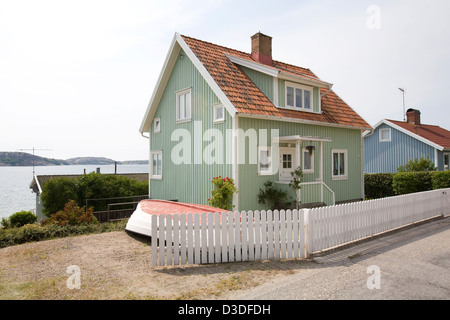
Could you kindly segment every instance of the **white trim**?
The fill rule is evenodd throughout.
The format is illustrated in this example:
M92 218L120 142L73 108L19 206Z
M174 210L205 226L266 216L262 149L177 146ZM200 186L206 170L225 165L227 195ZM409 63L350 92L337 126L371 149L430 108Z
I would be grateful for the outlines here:
M160 133L161 131L161 119L159 116L158 118L154 118L153 121L153 125L154 129L153 132L156 133ZM159 127L157 127L156 123L159 123Z
M262 73L273 77L278 77L280 71L276 68L265 65L258 63L245 59L240 58L236 56L229 54L225 54L226 57L232 62L245 67Z
M232 119L232 151L231 149L232 157L232 175L235 185L235 186L239 191L239 181L238 176L239 178L238 151L238 134L237 134L239 126L238 125L238 117L235 115ZM234 208L235 210L239 210L239 193L237 193L233 195L233 200Z
M310 141L317 141L317 142L321 141L326 142L330 142L332 141L331 138L325 138L309 136L302 136L297 135L293 136L285 136L275 138L278 139L280 143L281 142L291 142L307 140Z
M302 172L305 174L314 174L315 172L314 164L315 160L315 152L313 152L311 156L309 156L309 152L307 149L303 148L302 149ZM305 169L305 165L304 163L305 157L305 153L308 153L308 157L310 157L311 161L311 169Z
M360 127L352 126L337 124L326 122L324 122L309 120L295 118L275 116L267 115L251 114L239 113L238 116L243 118L260 119L287 122L292 123L296 123L316 125L320 126L331 127L351 129L364 130L369 130L365 127Z
M278 158L279 163L278 178L279 182L290 182L291 178L292 178L290 173L295 171L297 162L296 149L296 147L280 147L279 150L279 160ZM282 171L284 171L283 164L284 160L282 155L288 154L292 156L291 161L291 166L290 170L285 170L290 172L288 173L290 174L283 174Z
M296 83L286 81L285 84L285 104L284 108L298 111L302 111L315 112L313 111L314 103L314 88ZM302 90L302 107L296 107L296 89L298 89ZM291 106L287 104L287 94L288 96L287 89L289 87L293 89L293 105ZM305 97L304 92L307 91L310 93L310 103L309 108L305 108Z
M237 113L237 110L217 84L203 65L195 55L179 33L175 33L158 79L154 90L143 119L139 130L141 133L148 132L151 130L150 126L157 108L164 92L174 66L182 49L184 52L194 65L207 83L222 103L232 117Z
M233 118L237 111L234 106L209 73L204 66L200 61L195 55L179 33L176 33L175 36L179 44L183 50L197 69L207 83L219 99L230 114Z
M213 110L214 108L213 115L213 123L215 124L219 123L223 123L225 120L225 109L223 105L223 104L220 103L218 104L213 105ZM217 118L217 109L220 109L218 108L222 108L222 116L221 118Z
M310 76L304 75L304 77L291 74L292 73L282 71L275 67L273 67L245 59L229 54L225 54L226 56L231 62L262 73L270 76L285 80L292 81L309 85L326 88L330 88L334 85L324 81L312 79L304 78Z
M156 151L151 151L150 162L150 178L153 180L162 180L163 172L163 154L162 150L158 150ZM154 174L153 169L153 157L156 155L161 155L161 173L160 175L156 174Z
M443 170L446 171L450 170L450 153L445 152L444 154L443 152ZM445 157L449 157L448 158L447 170L445 167Z
M273 77L273 103L276 107L279 103L279 96L278 83L278 79L277 77Z
M176 123L180 123L189 122L192 120L192 88L190 87L175 92L176 96ZM179 103L179 97L182 96L186 95L189 94L189 117L186 116L182 118L180 118L179 112L180 108ZM185 103L185 114L187 109L187 108Z
M379 130L379 142L391 142L392 138L392 132L391 128L383 128ZM383 132L387 132L386 131L390 134L389 135L388 139L384 139L383 136Z
M437 144L412 132L397 125L393 123L386 119L384 119L380 121L373 127L373 132L367 131L364 132L363 135L364 138L372 134L380 125L385 124L391 127L420 141L440 151L444 151L444 147Z
M270 146L258 146L258 175L260 176L264 176L273 175L273 169L272 171L273 165L273 161L272 157L271 148ZM261 171L260 165L261 165L260 157L261 155L261 151L267 151L268 153L268 155L269 165L267 170Z
M332 149L331 152L331 174L332 180L348 180L348 150L346 149ZM339 154L343 153L344 155L344 175L334 175L334 158L333 154L335 154L335 153Z
M146 111L139 130L142 133L151 131L150 126L151 122L156 111L156 106L159 104L173 68L178 58L179 53L181 48L177 43L177 34L175 34L173 38L164 62L154 90L152 94L151 98Z

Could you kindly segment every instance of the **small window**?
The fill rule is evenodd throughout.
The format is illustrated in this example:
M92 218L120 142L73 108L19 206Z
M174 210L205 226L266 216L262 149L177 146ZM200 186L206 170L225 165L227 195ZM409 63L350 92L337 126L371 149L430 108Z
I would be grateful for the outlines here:
M348 177L347 150L332 150L332 178L335 179L347 179Z
M298 84L290 83L286 83L286 107L296 109L300 109L311 110L312 104L312 88L306 87Z
M154 151L156 152L152 152L152 167L151 178L154 179L162 179L162 151Z
M160 128L161 130L160 126L161 124L160 122L160 118L155 118L154 121L154 133L160 133Z
M224 106L220 104L221 105L215 105L214 108L214 123L216 123L223 122L225 119Z
M444 154L444 170L449 170L449 162L450 154L448 153L446 154Z
M191 119L191 89L187 89L176 93L176 118L177 122L181 122L190 121Z
M302 169L303 173L307 174L314 173L314 152L310 154L309 150L303 149L303 167Z
M271 158L270 147L259 147L258 150L258 171L259 175L272 175L272 169Z
M389 128L385 128L387 129L380 129L379 134L380 142L390 142L391 140L391 129Z

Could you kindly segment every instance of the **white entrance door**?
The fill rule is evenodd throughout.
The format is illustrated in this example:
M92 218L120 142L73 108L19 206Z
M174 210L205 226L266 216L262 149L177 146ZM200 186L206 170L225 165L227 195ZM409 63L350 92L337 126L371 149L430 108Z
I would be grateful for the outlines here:
M296 157L295 159L295 148L280 148L280 154L279 175L279 180L282 181L291 181L292 179L291 173L295 170Z

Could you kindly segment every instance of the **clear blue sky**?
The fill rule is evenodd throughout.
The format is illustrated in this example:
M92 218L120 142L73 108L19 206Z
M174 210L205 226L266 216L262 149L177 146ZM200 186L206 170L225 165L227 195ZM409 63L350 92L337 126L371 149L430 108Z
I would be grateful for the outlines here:
M422 122L439 125L450 130L449 102L450 98L450 22L450 0L346 1L233 1L188 1L40 0L0 0L0 152L32 147L50 149L36 154L61 159L79 156L104 156L117 160L148 159L148 144L138 131L173 36L176 32L243 51L250 52L250 36L259 31L273 37L273 59L309 68L325 81L333 83L335 92L372 125L385 118L402 120L402 95L398 88L406 88L406 105L422 111Z

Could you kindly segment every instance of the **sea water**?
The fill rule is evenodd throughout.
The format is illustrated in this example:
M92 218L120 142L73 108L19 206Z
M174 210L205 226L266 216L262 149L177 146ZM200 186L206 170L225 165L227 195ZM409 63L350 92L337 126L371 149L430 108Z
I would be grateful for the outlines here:
M7 217L16 212L23 211L35 210L36 206L36 194L30 189L30 185L33 179L33 167L0 167L0 218ZM115 165L71 165L69 166L40 166L34 167L35 175L55 175L80 174L94 172L99 168L101 173L115 173ZM143 165L117 165L117 173L149 173L149 166L145 164Z

